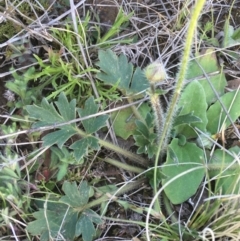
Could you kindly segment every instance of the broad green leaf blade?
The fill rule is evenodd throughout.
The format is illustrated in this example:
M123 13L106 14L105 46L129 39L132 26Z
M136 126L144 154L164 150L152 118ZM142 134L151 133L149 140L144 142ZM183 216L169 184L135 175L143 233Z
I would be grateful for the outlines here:
M95 235L96 235L96 231L94 226L91 220L88 216L87 213L83 212L80 217L78 221L77 220L76 229L76 233L75 231L76 236L82 235L83 240L86 241L92 241Z
M78 141L77 141L70 146L70 148L74 150L74 156L76 159L78 163L83 157L84 156L88 154L88 149L90 148L94 150L98 150L99 149L98 140L96 138L92 137L87 137Z
M111 114L111 118L113 121L113 125L114 133L118 136L126 140L133 134L135 129L136 129L135 121L136 119L133 115L132 109L131 108L127 108L125 109L119 110L118 112L114 112ZM132 118L129 117L133 116L132 117Z
M184 115L191 114L200 119L202 121L200 122L193 122L191 123L191 127L187 124L185 124L179 125L175 127L176 133L185 135L187 139L188 138L192 138L197 136L196 132L194 131L192 127L196 127L204 132L206 132L207 119L206 113L207 107L206 98L203 87L196 81L192 81L191 83L187 85L182 94L178 103L178 106L183 108L182 109L179 115L179 116Z
M95 117L85 120L82 121L84 128L88 134L90 134L94 133L106 125L106 120L108 119L108 115L102 115L98 117ZM86 100L84 109L78 108L80 109L77 109L78 112L80 117L85 117L90 115L95 114L98 112L98 107L96 103L94 101L93 97L91 97Z
M123 109L117 112L112 113L111 118L113 121L113 128L116 135L124 139L124 140L128 139L131 134L132 136L136 128L135 120L136 121L137 120L133 113L132 109L129 107L130 108ZM142 104L139 108L138 110L142 117L145 118L148 112L149 113L150 112L150 108L148 104Z
M219 193L219 191L222 195L233 194L239 194L240 190L240 182L239 178L240 172L240 167L237 161L235 159L235 166L231 168L229 168L234 161L234 157L227 153L222 150L218 149L214 153L212 158L209 163L209 174L211 179L216 179L216 183L215 192ZM240 152L240 148L237 146L234 147L228 150L229 152L233 153L237 156Z
M53 146L51 145L57 144L60 149L62 148L64 143L71 137L75 134L77 133L75 132L77 131L73 130L61 129L63 130L58 130L48 134L47 135L43 137L43 145L44 147L49 146Z
M164 164L162 168L162 172L166 177L162 182L163 186L164 185L173 178L182 173L192 168L196 168L197 167L202 166L202 169L199 169L186 174L177 179L165 187L164 191L169 199L173 204L178 204L182 203L188 199L195 194L200 184L203 179L205 171L204 166L204 153L202 149L198 148L195 144L187 142L184 146L178 146L178 139L173 139L170 145L170 147L174 152L178 160L177 164L171 157L171 156L168 150L167 156L167 160Z
M191 61L189 64L189 68L188 69L186 78L188 79L192 79L202 77L199 81L203 88L206 96L206 100L208 104L209 105L215 101L217 100L217 98L210 85L208 81L204 76L204 72L208 75L208 79L212 84L219 96L222 96L224 93L224 89L227 84L225 76L221 71L221 70L218 65L218 63L215 52L215 49L207 49L207 50L198 55L196 59ZM218 74L213 75L209 75L208 74L216 72L216 71L220 71L220 73ZM200 65L201 67L198 66Z
M132 63L128 63L126 56L122 55L118 56L111 50L109 49L105 51L101 50L99 52L99 59L98 66L100 67L101 71L100 73L97 73L96 77L106 83L111 85L115 85L119 80L119 88L123 90L125 90L129 89L130 82L132 77L133 69Z
M61 197L60 201L65 203L71 206L72 207L81 207L88 203L89 195L89 191L90 189L87 182L85 181L83 181L78 189L76 182L70 183L72 182L65 181L62 188L65 194L65 196Z
M38 211L32 214L36 220L28 224L27 228L28 232L35 236L41 235L40 241L49 241L51 238L55 240L60 235L66 240L73 240L75 236L75 230L77 219L78 214L73 209L68 207L67 205L56 202L55 201L54 205L49 205L51 207L50 209L47 202L47 209Z
M225 129L231 124L230 120L226 117L226 113L224 112L222 107L219 101L218 101L212 105L207 112L207 117L209 121L207 125L207 130L212 134L216 134L221 128L223 124ZM227 93L220 98L220 100L225 107L227 111L233 122L240 116L240 92L234 91L232 92Z
M128 92L130 93L128 94L141 92L149 88L150 86L149 82L146 78L143 71L138 67L137 67L133 75L133 76L130 89Z
M75 113L76 104L76 100L74 99L69 102L68 101L63 91L59 96L58 101L55 102L55 103L58 108L59 112L65 121L72 120L74 120L76 117ZM74 124L70 124L74 126L76 125Z

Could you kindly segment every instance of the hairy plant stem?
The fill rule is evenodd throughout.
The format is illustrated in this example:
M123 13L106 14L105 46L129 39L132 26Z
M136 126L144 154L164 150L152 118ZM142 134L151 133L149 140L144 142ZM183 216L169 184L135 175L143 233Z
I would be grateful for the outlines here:
M132 190L136 189L144 183L146 182L146 178L141 178L137 180L132 182L127 183L125 186L118 191L117 192L115 191L110 193L106 193L101 196L101 197L86 204L86 205L79 208L76 208L76 210L80 212L98 205L102 204L102 203L107 201L110 199L112 199L114 201L117 197L118 196L128 192Z
M132 108L133 113L137 119L138 119L144 123L145 123L145 120L144 119L138 110L135 105L131 105L131 110ZM128 97L127 100L129 104L132 104L133 102L132 97Z
M143 166L147 167L149 164L148 160L146 160L140 156L133 153L111 143L103 140L96 137L95 137L98 141L101 146L103 146L108 149L118 153L130 159L130 160L135 162ZM91 135L86 133L78 128L76 130L78 134L82 137L84 137L91 136Z
M112 165L122 169L128 171L132 172L137 173L139 174L144 172L144 169L134 166L126 164L116 160L110 158L106 158L102 159L103 158L97 158Z
M162 133L162 127L164 122L165 124L165 119L164 114L161 103L159 97L159 95L157 93L156 94L154 89L151 85L151 92L149 93L151 105L155 115L155 125L157 129L157 133L158 139L159 141Z
M175 90L168 108L166 115L165 123L163 125L162 133L160 138L157 152L155 160L154 171L154 190L155 196L157 193L157 171L159 159L162 150L163 151L164 150L164 146L168 143L170 131L171 131L172 123L176 110L177 105L181 91L182 91L189 61L189 57L191 52L191 48L193 40L195 30L197 26L198 20L199 17L202 9L205 2L205 0L198 0L193 11L189 24L188 30L186 36L186 40L184 45L184 49L181 61L178 78L176 83ZM156 211L157 211L161 212L161 208L160 206L159 199L156 199L155 206Z

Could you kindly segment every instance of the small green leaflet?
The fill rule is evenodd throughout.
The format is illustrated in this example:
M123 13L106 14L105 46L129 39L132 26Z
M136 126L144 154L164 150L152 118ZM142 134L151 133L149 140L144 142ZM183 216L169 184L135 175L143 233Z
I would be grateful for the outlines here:
M154 133L153 132L153 117L152 115L148 113L145 120L146 124L138 120L135 122L137 127L135 132L133 136L135 141L135 144L139 147L137 151L137 154L141 154L143 153L147 154L149 158L152 158L155 154L157 150L156 139L157 139L157 135Z
M149 88L149 84L142 71L139 67L134 72L132 64L128 62L127 57L123 54L118 57L114 52L109 49L105 51L101 50L99 52L99 60L98 65L100 68L101 72L96 75L97 78L106 83L114 86L117 82L120 90L126 92L124 93L130 94L137 93L145 90Z
M73 143L69 148L74 150L74 157L78 160L80 161L83 156L88 154L88 150L90 146L93 150L99 150L98 140L96 138L89 136L91 137L86 137Z
M86 209L81 215L76 225L76 236L78 236L82 235L83 240L86 241L92 241L95 235L96 235L96 231L94 226L93 223L100 224L102 223L102 221L98 214L93 211L89 209Z

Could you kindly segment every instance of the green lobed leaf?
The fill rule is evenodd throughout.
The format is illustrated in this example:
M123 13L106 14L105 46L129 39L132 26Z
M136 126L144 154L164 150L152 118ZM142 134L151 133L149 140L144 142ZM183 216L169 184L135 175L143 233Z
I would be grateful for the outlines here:
M45 201L46 208L33 213L33 216L36 220L29 223L27 227L28 232L35 236L40 235L40 241L48 241L52 239L57 239L60 235L66 240L73 240L75 235L75 230L78 214L73 209L68 207L67 205L56 202L52 205L47 205L50 203Z
M164 191L169 199L173 204L178 204L182 203L188 199L195 194L200 184L203 179L205 171L204 166L204 154L203 150L199 148L193 143L188 142L183 146L179 146L178 143L179 139L174 138L169 145L172 150L177 158L178 162L174 161L172 158L172 153L170 154L168 149L167 156L167 160L164 164L162 168L162 173L167 177L161 181L163 185L164 185L173 178L182 173L189 170L189 169L199 167L197 166L202 166L202 168L198 169L180 177L165 187Z
M196 81L192 81L191 83L187 85L182 94L178 103L178 106L182 107L179 116L187 115L191 115L201 120L201 122L192 122L189 127L189 123L182 124L175 127L176 133L185 135L187 139L188 138L192 138L197 136L197 134L193 129L193 127L196 127L204 132L206 132L206 126L208 121L207 118L206 114L207 106L205 93L203 87Z
M192 79L202 77L199 81L203 88L206 96L206 100L208 104L209 105L215 101L218 100L208 81L210 81L219 96L222 96L224 93L224 89L227 84L225 76L219 67L217 57L216 59L215 49L211 48L210 48L205 51L204 51L200 54L198 54L196 59L190 61L188 70L186 78L188 79ZM207 74L217 72L215 71L220 71L220 73L219 74L209 75ZM204 72L208 75L208 79L207 80L204 76Z
M220 101L218 101L211 106L207 112L207 117L209 121L207 125L207 130L212 134L214 134L218 132L223 124L224 124L224 129L225 129L231 124L230 120L225 116L227 116L222 107L220 103L221 102L225 107L227 111L233 122L240 116L240 92L234 91L233 92L229 92L224 95L220 98Z
M69 147L74 150L74 156L78 163L83 157L83 156L88 154L88 151L90 148L94 150L98 150L99 148L98 140L96 138L92 137L89 136L75 142Z
M95 117L85 120L82 121L82 123L86 132L89 134L91 134L97 131L106 125L106 120L108 119L108 115L100 115L102 116ZM92 97L90 97L86 100L84 109L78 108L77 110L79 114L80 117L84 117L95 114L98 112L98 107L96 103L94 102L94 98Z
M149 88L149 84L142 71L139 67L133 72L133 64L129 63L126 56L124 55L117 56L112 50L109 49L105 51L101 50L99 52L99 60L98 65L100 68L101 72L96 75L97 78L106 83L115 86L117 82L119 89L129 94L136 93L140 92Z
M71 206L72 207L81 207L88 203L89 195L89 191L90 189L87 182L85 181L81 182L78 189L76 182L72 182L65 181L62 188L65 194L66 195L62 197L61 196L60 201L65 203Z
M111 50L109 49L105 51L100 49L99 53L99 60L98 65L100 68L102 72L98 73L97 73L96 77L101 80L111 85L115 85L115 83L119 81L119 88L122 89L127 89L129 88L131 77L132 79L133 66L130 62L129 64L127 58L125 55L120 55L119 57Z
M147 154L149 158L151 158L156 154L157 148L157 144L155 143L157 138L157 135L155 133L151 133L149 136L149 138L146 138L140 134L138 136L137 131L136 134L132 137L134 137L135 143L139 147L137 151L137 154L141 154L143 153Z

